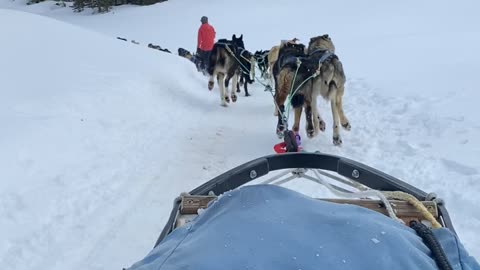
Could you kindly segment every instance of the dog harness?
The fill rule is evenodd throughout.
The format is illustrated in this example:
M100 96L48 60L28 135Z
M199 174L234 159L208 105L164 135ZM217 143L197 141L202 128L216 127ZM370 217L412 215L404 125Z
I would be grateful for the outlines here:
M311 55L310 56L315 54L317 53L321 53L321 55L318 61L319 65L323 64L327 59L331 59L331 58L336 55L332 52L328 50L322 49L318 49L309 54Z

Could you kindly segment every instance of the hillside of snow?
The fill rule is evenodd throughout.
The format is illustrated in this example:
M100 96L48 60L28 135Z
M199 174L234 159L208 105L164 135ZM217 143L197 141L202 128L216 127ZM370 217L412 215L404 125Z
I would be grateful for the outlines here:
M74 13L68 8L59 8L49 1L25 7L25 1L0 0L0 31L2 38L0 70L0 231L0 264L7 269L122 269L141 259L150 251L167 218L174 198L181 192L190 190L220 173L249 160L272 153L272 146L277 142L272 98L258 83L250 87L251 97L240 95L238 101L227 108L219 106L218 88L208 92L206 78L198 73L192 63L175 55L178 46L194 51L200 16L207 15L217 31L217 39L243 33L246 47L251 51L268 49L283 39L295 37L306 43L310 37L328 33L333 39L348 79L344 100L345 111L352 124L351 132L341 131L344 145L336 148L331 141L331 111L328 103L321 101L319 110L327 124L327 130L314 139L307 139L302 125L303 144L306 151L317 151L344 156L377 168L428 192L435 192L444 199L460 238L469 252L480 260L480 210L476 207L480 202L480 115L477 107L480 59L477 49L480 45L478 9L480 2L464 0L454 4L430 0L420 3L412 0L395 3L371 0L366 3L351 1L320 3L313 1L276 1L273 8L270 3L247 0L234 7L239 12L232 12L231 3L218 0L203 1L173 0L147 7L121 6L106 14ZM174 52L170 54L147 48L148 43L157 44ZM140 41L139 45L117 40L117 36ZM305 193L322 193L318 187ZM309 7L299 10L300 4Z

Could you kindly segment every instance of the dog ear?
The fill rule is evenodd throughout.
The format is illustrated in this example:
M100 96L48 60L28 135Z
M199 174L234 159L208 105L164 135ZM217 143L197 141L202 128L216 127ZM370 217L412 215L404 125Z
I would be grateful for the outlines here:
M236 38L236 34L234 34L233 33L232 40L235 40Z
M241 36L239 38L240 40L243 39L243 34L241 34Z

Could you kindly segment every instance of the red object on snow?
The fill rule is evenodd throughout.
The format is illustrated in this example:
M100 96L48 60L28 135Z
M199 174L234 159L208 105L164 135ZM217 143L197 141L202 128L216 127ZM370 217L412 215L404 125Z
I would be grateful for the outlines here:
M275 144L273 148L276 153L285 153L286 151L286 143L284 142L280 142L282 143Z
M282 143L275 144L273 148L275 152L281 154L279 153L284 153L288 152L286 150L286 143L284 142L280 142ZM302 150L301 146L298 146L298 148L297 152L300 152Z
M301 138L299 134L292 131L286 130L284 132L284 141L273 146L276 153L297 152L298 152L302 151L301 142Z

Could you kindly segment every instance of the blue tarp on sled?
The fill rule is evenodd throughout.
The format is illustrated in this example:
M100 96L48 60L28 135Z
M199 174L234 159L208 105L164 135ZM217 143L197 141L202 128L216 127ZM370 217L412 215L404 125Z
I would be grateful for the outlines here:
M414 230L381 214L358 206L338 204L312 199L296 192L273 185L246 186L224 194L197 218L186 226L175 230L143 259L132 266L130 270L176 270L181 269L212 270L216 269L241 270L252 269L275 270L300 269L304 270L333 269L350 269L429 270L438 269L434 260L430 257L431 253ZM457 238L448 229L435 229L434 233L442 245L454 269L480 270L479 264L467 254Z

